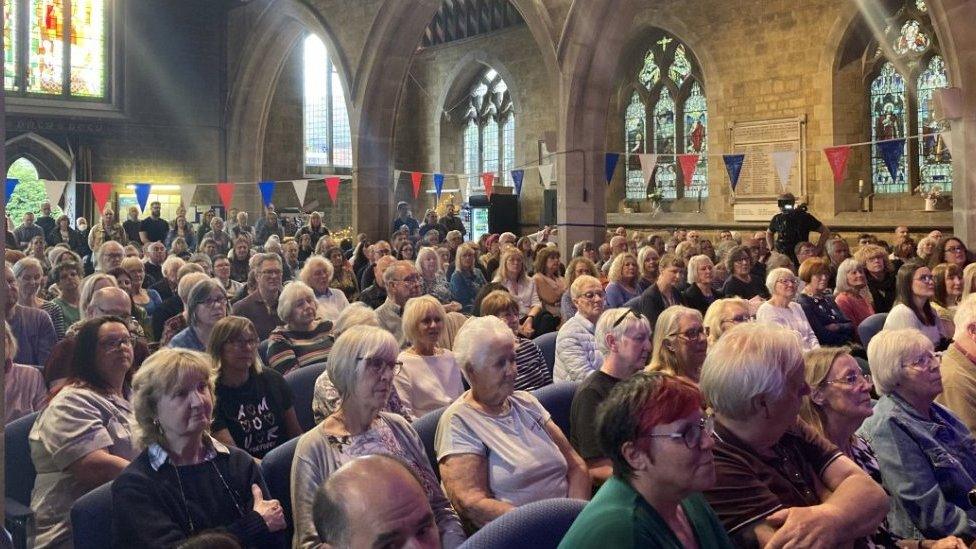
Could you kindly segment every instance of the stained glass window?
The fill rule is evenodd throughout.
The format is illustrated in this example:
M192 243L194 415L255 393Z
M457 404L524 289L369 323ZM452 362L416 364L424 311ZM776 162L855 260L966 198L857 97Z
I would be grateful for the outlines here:
M874 80L871 85L872 141L880 141L905 137L907 128L906 113L906 88L904 80L891 63L887 61L882 68L880 73ZM907 143L906 150L899 159L897 179L893 179L882 158L879 145L872 146L872 165L874 189L876 193L908 192L906 163L907 155Z
M352 167L352 150L350 126L345 99L338 71L331 61L324 43L317 35L311 34L306 37L303 46L303 66L304 82L303 91L304 113L304 161L307 173L324 173L323 167Z
M923 12L927 12L927 5L925 0L915 0L916 9Z
M464 171L468 174L478 174L489 172L496 173L496 185L512 186L514 182L509 171L515 168L515 116L508 86L495 69L487 68L471 86L463 118L463 151ZM481 188L480 178L476 181L472 178L469 184L475 188Z
M935 119L933 99L935 89L949 87L944 60L939 56L933 56L926 69L919 76L917 85L918 101L919 145L919 167L920 183L924 190L936 185L944 190L951 189L952 175L951 158L947 147L940 134L946 127L945 123Z
M670 93L667 88L663 88L658 98L653 112L654 134L654 152L659 155L658 165L675 163L675 105ZM658 178L658 187L664 198L676 198L676 190L673 183L668 187Z
M625 144L629 153L638 150L658 153L657 168L653 176L652 185L666 199L703 196L708 196L707 171L707 102L699 71L690 49L676 38L662 31L655 31L636 77L636 84L641 93L634 92L624 110ZM646 197L638 157L629 154L626 160L626 198L631 199ZM684 153L697 153L701 155L690 189L683 188L675 156Z
M15 54L17 50L17 21L15 8L17 7L8 1L4 1L3 6L4 32L3 36L4 44L4 83L5 89L10 90L15 89L16 77L18 70L17 58Z
M930 41L927 35L920 28L919 22L914 20L909 20L904 23L898 36L893 46L895 52L900 55L910 52L920 53L925 51L928 48Z
M6 0L4 4L4 72L5 88L12 94L27 94L67 98L104 99L108 97L109 67L109 28L111 2L107 0Z
M707 143L705 139L707 124L707 117L706 100L700 85L696 81L692 86L689 95L684 104L684 120L685 152L694 153L701 155L692 179L691 194L696 197L700 194L707 197Z
M645 119L646 114L644 104L636 90L632 95L625 114L625 139L627 155L626 160L626 174L625 193L627 199L641 200L647 197L647 186L644 181L638 154L646 152L645 141L646 124Z

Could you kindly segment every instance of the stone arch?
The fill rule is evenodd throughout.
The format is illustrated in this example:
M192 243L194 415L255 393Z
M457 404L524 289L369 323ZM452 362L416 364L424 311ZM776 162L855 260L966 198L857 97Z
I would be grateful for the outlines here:
M263 161L263 150L269 111L282 69L288 57L306 34L312 32L319 36L326 45L340 78L347 102L347 108L352 116L354 108L350 91L349 63L343 51L338 47L328 23L304 3L297 0L272 0L260 8L241 56L242 60L230 87L227 122L227 178L231 180L255 180L260 178ZM256 193L252 191L246 199L248 205L256 208L259 204Z
M70 179L73 165L71 157L67 152L52 140L32 132L27 132L6 140L5 145L5 173L16 160L23 157L32 162L37 169L39 178L44 179L64 181Z

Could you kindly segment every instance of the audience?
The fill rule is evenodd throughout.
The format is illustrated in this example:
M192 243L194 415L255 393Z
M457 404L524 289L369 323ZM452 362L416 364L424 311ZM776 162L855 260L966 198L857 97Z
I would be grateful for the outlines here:
M610 547L691 547L732 549L733 545L714 512L702 496L701 491L716 486L716 476L712 450L715 446L713 418L704 414L705 403L699 388L685 379L657 372L639 373L617 385L599 407L595 421L599 443L612 467L613 475L599 490L577 518L559 545L560 549L599 549Z
M854 259L845 259L840 264L836 274L835 297L837 307L853 325L855 336L859 339L857 329L864 320L875 313L873 306L873 297L867 286L867 280L864 267Z
M793 300L796 296L797 291L797 277L787 268L778 268L770 271L766 280L767 287L772 297L758 308L756 315L757 321L777 324L793 331L799 338L804 352L817 348L820 344L807 318L801 305Z
M704 316L703 324L707 338L707 344L710 348L723 334L727 330L739 324L754 321L756 316L751 313L750 303L744 299L732 297L719 299L712 303Z
M854 255L854 259L865 268L867 282L872 298L872 303L876 313L886 313L890 311L895 302L896 296L896 288L895 271L891 265L884 248L875 244L867 244L859 248Z
M42 367L47 361L48 356L58 339L52 319L47 312L33 306L25 306L21 304L19 284L9 263L5 263L5 275L7 287L7 294L5 303L6 311L6 319L18 343L18 351L14 358L14 362L38 367Z
M632 254L625 252L617 255L613 260L608 272L609 284L605 287L606 296L605 301L608 308L622 307L627 302L638 297L641 293L639 286L639 280L640 276L637 258Z
M461 245L457 250L454 270L450 278L450 288L455 300L461 304L461 313L470 314L474 299L480 289L486 282L481 270L475 268L477 257L477 247L469 243Z
M440 263L440 259L436 250L431 247L421 247L418 252L415 266L421 277L421 287L420 291L422 295L431 295L438 299L448 312L456 312L461 311L462 307L460 303L454 301L449 284Z
M745 246L736 246L729 251L726 257L726 265L730 276L725 282L722 288L722 294L731 297L738 297L749 300L755 298L768 299L770 295L769 291L764 285L763 280L764 276L754 275L754 260L749 248ZM764 265L760 270L765 272Z
M560 315L563 322L564 322L576 315L577 309L570 289L578 276L588 275L599 279L599 273L595 265L590 259L581 256L572 258L566 267L566 273L565 277L566 285L566 291L563 292L560 305Z
M250 319L253 323L259 340L266 340L275 327L284 324L277 313L279 295L282 288L282 259L277 255L270 252L256 256L254 267L257 277L257 289L247 297L234 304L232 314Z
M562 267L560 260L560 254L557 247L544 246L536 255L534 263L534 274L531 278L535 284L542 307L542 312L546 313L547 317L556 322L554 329L549 331L555 331L561 318L560 304L567 287L565 280L561 273Z
M516 369L515 390L531 391L553 383L552 374L546 363L541 351L536 343L518 334L519 309L517 301L504 289L489 292L481 301L480 310L481 316L495 316L502 320L512 331L516 339Z
M421 278L412 262L404 260L397 260L390 264L382 274L382 279L387 290L386 298L382 305L375 307L380 326L390 332L402 346L411 342L404 328L403 314L407 301L420 295ZM445 311L441 307L441 323L443 323Z
M282 374L286 374L296 369L315 364L325 363L333 343L333 338L330 334L333 323L318 316L318 303L313 289L303 282L297 281L284 286L278 301L278 316L286 322L285 326L276 327L268 337L267 365Z
M187 295L186 306L187 327L175 335L168 343L168 347L183 348L200 352L204 352L215 324L228 315L228 301L225 293L219 282L211 278L204 278L192 285Z
M662 371L688 379L693 382L698 383L701 368L707 352L707 337L701 314L697 310L682 306L674 306L665 310L658 318L654 328L653 343L653 352L647 370L652 371Z
M39 295L45 285L46 277L43 267L37 259L32 257L26 257L17 261L12 268L16 280L17 290L17 304L25 308L39 310L47 314L53 324L57 340L63 338L67 326L61 309L56 303L42 299Z
M837 305L832 296L828 292L829 267L824 260L818 257L806 259L800 266L799 277L804 283L804 287L797 299L819 343L828 346L839 346L852 343L856 338L854 324L847 319Z
M714 262L706 255L697 255L688 260L687 279L688 286L682 293L682 300L684 304L699 311L704 316L709 306L717 299L724 298L724 293L713 288Z
M717 513L736 547L818 546L831 547L848 545L875 532L888 510L888 500L883 489L831 443L797 418L803 398L811 391L805 380L801 346L793 331L771 324L758 323L737 326L723 335L709 353L702 368L700 387L715 416L716 445L714 451L717 482L704 491L707 501Z
M515 368L515 338L502 321L491 316L470 319L462 328L454 345L458 363L470 387L444 411L438 424L435 443L444 489L464 522L478 528L517 506L543 499L558 497L590 499L591 484L585 463L574 450L565 436L536 398L530 393L514 390Z
M570 289L578 313L564 323L557 333L555 348L555 358L553 375L554 381L581 381L594 372L600 369L603 359L602 353L598 350L594 335L595 325L605 308L605 293L599 280L589 275L578 276Z
M640 269L640 278L638 282L639 290L642 292L655 283L659 272L659 264L660 256L656 249L650 246L644 246L638 251L637 258Z
M403 403L418 417L449 404L463 392L461 373L451 350L442 348L438 345L444 325L445 313L443 306L433 296L421 296L409 300L404 308L402 323L403 336L411 343L396 359L401 365L394 379L394 386Z
M457 516L437 481L421 440L406 420L399 415L383 411L393 387L393 380L401 365L396 358L398 347L396 340L387 331L373 327L361 327L344 333L336 340L326 369L342 400L339 408L314 429L301 436L296 449L291 472L291 492L295 534L293 547L318 547L323 540L319 538L313 513L316 492L344 465L359 457L379 454L395 456L406 461L410 469L418 476L429 506L433 511L442 543L445 547L457 547L465 537ZM388 491L386 498L402 497Z
M646 318L636 316L627 308L613 308L602 313L596 325L596 341L604 360L599 370L586 378L575 391L570 411L570 440L574 448L585 461L593 483L602 484L614 473L610 457L600 446L597 425L597 407L606 400L615 386L642 370L648 362L651 349L650 341L651 327Z
M113 511L113 534L116 545L130 547L170 547L205 531L215 529L225 530L244 546L284 547L288 544L283 534L286 524L281 503L269 496L258 466L246 452L223 444L210 436L209 431L214 404L214 383L207 355L186 350L164 349L153 355L132 380L132 409L137 429L136 444L142 451L119 475L112 485Z
M677 305L684 305L682 294L678 287L682 277L682 272L685 268L685 262L675 255L667 254L659 260L659 273L655 283L642 292L637 302L628 304L645 316L652 324L656 322L657 318L666 308Z
M940 319L943 334L951 334L955 331L954 322L954 314L963 294L963 269L954 263L943 263L934 267L932 271L935 286L933 295L930 304Z

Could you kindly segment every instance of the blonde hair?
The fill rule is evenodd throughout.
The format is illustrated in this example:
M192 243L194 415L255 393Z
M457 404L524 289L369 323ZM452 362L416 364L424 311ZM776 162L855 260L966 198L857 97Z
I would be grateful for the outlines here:
M402 317L402 327L404 336L407 341L416 341L420 336L419 322L430 312L436 312L440 317L442 324L446 316L446 312L443 306L437 299L430 295L424 295L407 300L404 307Z
M639 271L640 269L640 264L635 255L629 252L624 252L617 255L612 262L608 272L608 280L611 282L617 282L620 280L623 267L625 262L629 259L638 267L638 271L635 275L635 280L640 277Z
M842 356L849 354L849 349L842 347L821 347L805 353L804 359L805 382L811 389L811 394L806 395L803 400L800 411L800 417L815 429L822 435L826 436L825 428L826 420L826 414L822 407L812 400L812 391L816 391L826 379L835 361Z
M726 319L723 318L731 306L737 306L742 308L747 314L751 314L749 302L740 298L733 297L731 298L724 298L715 300L707 309L703 321L703 325L708 332L708 344L710 348L722 335L723 331L722 324Z
M522 261L522 267L516 283L526 283L528 279L526 272L525 258L523 253L515 247L511 246L502 251L500 257L499 264L494 277L495 282L508 282L507 264L508 260L513 257L519 257Z
M135 433L138 446L145 448L157 443L165 447L165 435L158 423L159 410L158 405L161 397L172 394L188 380L195 376L206 381L212 401L214 401L215 381L210 362L205 354L187 349L167 347L154 352L141 366L132 379L132 404L136 425ZM204 432L209 433L209 427Z
M689 372L687 365L680 361L672 346L664 344L670 341L678 335L681 319L690 317L701 322L702 318L700 311L684 306L677 305L666 308L658 317L654 327L652 356L648 368L653 371L662 371L694 380L698 378L699 372Z

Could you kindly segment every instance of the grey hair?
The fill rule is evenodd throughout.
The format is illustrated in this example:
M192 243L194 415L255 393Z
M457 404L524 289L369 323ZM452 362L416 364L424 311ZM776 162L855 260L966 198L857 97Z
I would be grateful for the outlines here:
M107 247L118 246L122 251L124 256L125 251L124 247L119 243L113 240L109 240L102 243L98 248L97 252L94 256L94 267L98 270L103 270L102 260L102 256L106 251Z
M707 309L703 321L703 325L708 331L708 341L710 348L718 338L722 337L723 331L722 325L726 312L730 306L738 306L748 313L751 313L749 302L741 298L734 297L730 298L724 298L715 300Z
M334 267L330 261L321 256L314 255L309 257L299 274L299 279L308 285L311 274L311 269L316 265L320 265L324 267L328 274L330 281L334 278ZM279 317L283 319L285 317Z
M414 271L415 269L414 265L409 261L401 260L397 260L384 270L382 274L383 280L386 287L389 290L390 285L394 280L397 274L397 269L402 268Z
M594 284L599 285L602 291L602 285L598 279L589 275L581 275L574 280L570 288L571 299L575 299L580 296L583 286L587 284Z
M873 382L879 394L893 394L902 380L905 362L915 354L925 351L933 352L933 342L915 328L905 328L904 329L882 330L870 340L867 351L869 365Z
M202 272L191 272L180 278L177 289L177 294L183 303L186 304L192 289L197 283L208 278L206 274ZM185 310L189 311L188 306Z
M735 326L726 332L709 351L702 366L699 385L708 402L717 413L736 420L748 420L754 413L753 398L764 395L773 399L780 399L786 389L788 376L795 370L804 368L803 355L799 340L793 331L775 324L763 323L749 323Z
M514 346L515 338L511 329L498 317L490 315L479 317L473 317L466 321L455 336L453 351L458 365L465 379L471 383L471 372L476 371L485 365L486 359L491 357L491 353L485 349L496 349L506 344Z
M375 310L361 302L353 302L343 309L337 318L333 327L333 335L340 335L350 328L358 326L368 326L379 327L379 321L377 316Z
M202 263L206 264L208 269L212 272L213 268L213 261L207 254L203 253L194 253L189 257L188 262L193 263Z
M864 265L852 258L847 258L838 267L836 277L836 286L834 294L838 295L843 292L848 292L855 293L854 289L850 287L847 281L847 275L852 271L859 268L864 272ZM872 304L873 299L867 286L860 290L859 295L865 299Z
M957 306L953 319L955 326L954 340L958 341L965 337L970 325L976 322L976 298L971 294L964 297Z
M767 276L765 283L770 295L774 294L775 285L779 280L788 279L796 281L797 279L796 275L789 269L781 267L770 270Z
M930 236L926 236L918 240L916 247L916 255L926 261L928 260L928 256L923 256L922 253L923 245L928 244L932 246L932 254L935 250L935 245L936 247L939 241Z
M214 291L219 291L222 296L226 296L226 292L220 282L211 278L204 278L193 284L187 295L186 302L186 308L189 324L194 325L196 321L196 309L205 302ZM227 305L225 305L225 315L227 312Z
M632 314L632 309L620 307L605 310L598 319L595 326L595 338L598 350L606 356L611 352L606 341L607 335L612 335L615 341L619 341L627 332L635 328L643 328L650 338L651 328L648 318Z
M175 255L171 255L165 259L161 266L161 272L165 273L169 270L174 268L178 271L185 263L183 259Z
M44 270L42 265L39 260L33 257L28 256L20 259L17 262L13 264L12 269L15 278L19 278L24 271L30 267L36 268L40 271L42 276L44 275Z
M415 267L419 273L423 274L422 262L426 256L433 254L437 259L435 266L435 273L441 273L443 270L440 263L440 258L435 248L428 246L421 247L416 253Z
M396 340L391 333L381 328L368 326L363 326L355 330L344 331L335 342L329 354L329 358L326 365L326 370L335 388L344 402L348 402L349 397L353 395L357 383L362 372L361 363L361 358L382 358L392 361L396 359L399 351L399 347Z
M299 300L309 298L317 305L314 290L304 282L300 281L296 281L285 285L282 290L279 296L277 308L277 315L283 322L288 323L290 318L296 307Z
M687 267L687 282L690 284L695 284L699 282L697 272L699 267L706 263L714 267L714 263L708 256L701 254L693 256L689 259Z
M81 285L79 304L80 320L87 320L87 311L94 295L96 285L103 280L110 282L111 287L118 288L118 283L114 276L103 273L94 273L84 279Z
M249 264L258 271L263 270L263 263L270 261L274 261L283 265L283 261L277 253L271 252L266 252L264 253L256 254L249 260L254 262Z

